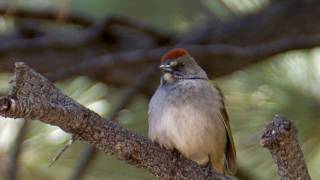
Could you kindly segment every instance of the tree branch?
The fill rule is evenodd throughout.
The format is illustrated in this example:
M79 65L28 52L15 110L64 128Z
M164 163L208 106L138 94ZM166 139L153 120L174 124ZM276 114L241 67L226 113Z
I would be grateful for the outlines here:
M137 77L134 83L130 86L129 86L127 91L126 91L110 113L109 117L108 115L108 120L115 122L117 122L116 118L120 111L124 109L127 105L128 106L135 96L143 87L147 86L148 83L156 71L154 70L158 67L150 67L150 68L146 70ZM71 175L70 180L80 180L84 174L90 163L96 156L97 152L98 152L96 148L92 145L88 145L80 156L80 159L78 163L76 163L76 167Z
M74 12L66 12L63 17L59 17L59 12L58 10L46 9L41 9L43 10L38 9L34 9L30 10L22 8L13 7L7 6L2 5L1 7L0 5L0 13L1 15L17 17L18 18L26 18L42 20L46 20L59 22L63 22L70 23L86 27L89 26L94 23L94 19L86 16L84 16Z
M18 164L19 157L21 153L22 148L22 144L25 138L30 122L30 120L24 119L19 130L13 146L10 151L9 158L6 167L5 178L8 180L15 180L17 179L18 169L19 165Z
M176 43L191 44L209 44L214 43L239 45L243 46L260 44L265 43L279 39L287 38L291 38L303 35L304 36L312 36L318 34L320 27L320 23L315 23L320 15L320 1L308 0L303 1L299 0L286 0L279 2L273 3L261 11L244 17L234 18L228 22L217 24L208 23L201 28L193 31L177 38ZM0 6L0 14L10 16L21 18L27 18L56 21L58 18L58 11L48 10L35 10L37 9L30 10L18 8L8 8L8 6ZM133 21L124 16L114 16L114 21L120 24L133 27L154 35L159 33L157 29L151 27L145 23ZM95 21L93 18L81 15L74 12L69 12L63 16L63 22L77 24L86 27L93 25Z
M281 52L298 49L311 48L320 45L320 36L315 36L311 37L301 37L290 39L283 39L260 45L244 47L223 44L207 45L184 45L180 46L183 47L190 51L191 55L199 62L206 71L210 77L218 77L232 72L236 70L250 65L275 55ZM46 75L52 80L59 80L78 75L86 75L92 77L106 77L105 73L113 67L118 67L116 68L138 65L141 67L147 64L158 63L160 57L167 51L173 47L169 46L167 47L163 47L151 49L136 50L105 55L97 58L85 61L83 63L77 64L71 67L67 67ZM104 75L99 76L100 72L104 72Z
M264 60L277 54L292 50L301 49L307 49L319 46L320 42L319 34L320 30L319 24L316 19L320 16L319 1L306 0L306 1L291 0L273 4L260 12L213 26L209 25L205 31L198 32L192 32L176 41L168 40L167 43L161 44L146 43L142 46L137 47L135 43L124 47L119 45L122 43L109 43L115 46L110 47L101 42L87 43L89 41L79 41L80 38L65 38L65 36L61 36L58 43L55 43L55 38L51 36L51 40L41 39L43 37L18 41L5 39L0 45L1 59L0 64L0 71L6 72L11 71L10 67L16 59L28 57L25 61L31 66L43 73L48 72L48 77L53 80L61 80L78 75L85 75L111 85L122 86L127 86L133 82L133 75L137 74L148 65L158 62L160 56L166 51L174 46L179 46L187 48L206 70L211 78L225 75L246 67L250 65ZM156 41L161 40L163 36L158 31L154 32L151 27L143 23L127 22L122 17L119 19L109 20L117 25L135 29L149 36L155 36ZM28 50L32 49L37 51L33 52L27 51L22 52L16 51L19 48ZM199 37L201 40L187 40L189 37ZM153 88L156 81L149 86L149 89ZM70 47L68 50L58 47ZM123 41L127 44L133 41ZM126 65L131 65L129 70ZM6 54L7 50L12 52ZM103 27L102 22L99 27ZM72 44L72 39L76 42ZM89 23L92 26L94 22ZM78 47L79 44L84 47ZM42 47L41 52L38 51ZM194 44L201 43L202 45ZM82 37L87 36L78 35ZM100 35L98 39L102 38Z
M133 77L151 64L159 64L159 58L169 49L173 46L167 46L150 49L144 49L116 52L112 53L108 52L102 56L94 58L87 58L84 61L84 57L88 51L94 55L99 53L103 47L98 47L94 46L86 49L73 49L69 51L65 51L61 52L56 50L44 51L36 56L23 53L16 53L12 56L8 56L0 61L0 72L12 72L10 68L15 60L25 57L29 57L25 61L41 72L48 72L47 77L51 80L61 80L79 75L85 75L89 77L111 85L120 86L126 86L133 83L134 79ZM195 58L206 71L209 74L210 78L222 76L261 61L263 59L268 58L286 51L298 49L308 49L320 45L320 36L314 36L312 37L299 37L291 39L284 39L257 46L242 47L236 46L219 44L215 45L187 45L181 46L188 49ZM147 89L154 89L157 83L155 78ZM44 64L44 57L46 60ZM127 68L129 66L132 68Z
M45 9L32 9L32 10L14 7L5 6L1 5L0 8L0 14L2 15L25 19L29 19L46 20L50 21L61 22L78 25L85 27L88 27L96 24L96 20L93 17L85 16L75 12L66 11L61 18L59 15L59 10ZM101 22L106 26L119 25L131 28L144 33L152 37L157 37L158 40L163 43L168 41L172 38L170 35L160 31L156 28L150 25L132 18L126 16L120 15L111 15L104 18Z
M112 27L116 25L127 28L133 29L140 32L145 35L146 35L154 40L156 45L168 44L171 40L173 38L168 34L161 32L155 28L147 25L146 24L128 17L122 16L112 15L114 16L109 16L93 24L89 27L79 32L65 33L58 33L47 35L45 34L41 36L30 38L23 38L19 37L5 42L0 43L0 53L7 53L19 51L39 51L39 49L48 49L52 48L63 49L71 49L73 48L91 44L95 41L99 42L110 43L114 43L118 40L125 37L118 37L122 36L112 31ZM1 13L1 5L0 7L0 15Z
M276 115L273 120L274 121L267 126L262 135L260 143L262 146L270 150L272 157L276 164L278 168L278 173L282 180L298 180L296 179L310 180L311 179L309 175L306 163L304 159L303 153L300 147L298 139L297 130L293 123L282 116Z
M15 74L15 78L11 83L13 87L8 96L0 98L0 114L5 117L38 119L43 122L53 125L58 126L65 131L72 134L89 143L94 145L105 152L114 154L120 159L125 160L130 164L134 165L139 168L144 168L155 175L165 179L227 179L223 175L213 172L210 167L201 167L194 162L181 156L177 156L174 152L162 148L157 144L152 142L143 136L133 133L111 121L105 120L95 113L84 107L70 98L64 95L51 83L45 78L33 70L23 63L16 63Z
M185 44L195 43L200 44L207 44L218 43L245 46L255 45L267 43L279 39L288 39L303 36L311 36L318 35L320 31L320 23L317 23L317 20L320 15L320 1L312 0L289 0L279 1L272 3L262 10L247 16L241 17L237 17L219 25L209 24L204 26L199 30L192 31L181 37L176 41Z

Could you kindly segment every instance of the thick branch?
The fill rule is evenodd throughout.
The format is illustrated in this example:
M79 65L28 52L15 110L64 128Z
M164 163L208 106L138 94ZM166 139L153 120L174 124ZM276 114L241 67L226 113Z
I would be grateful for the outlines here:
M85 49L73 49L69 51L62 51L54 49L43 51L34 55L27 53L21 53L17 52L13 55L7 56L0 61L0 72L12 72L11 66L15 61L27 56L26 62L39 71L43 73L48 72L48 78L51 80L61 80L79 75L85 75L111 85L120 86L126 86L133 83L135 76L152 63L158 64L160 57L169 49L173 47L171 46L149 49L144 49L115 52L106 52L105 47L94 45ZM298 49L305 49L320 46L320 39L317 35L313 37L304 37L289 39L284 39L257 46L242 47L229 45L215 45L207 46L187 45L181 46L188 49L195 58L206 71L211 78L222 76L261 61L263 59L268 58L286 51ZM150 84L146 90L154 89L158 83L158 79L154 79ZM106 55L91 58L105 51ZM84 58L88 55L90 58Z
M297 130L293 123L283 117L284 116L277 115L274 118L272 123L267 126L262 135L260 143L264 147L269 149L271 153L272 157L276 164L278 168L278 173L282 180L296 180L298 179L309 180L311 179L309 175L306 163L304 159L303 153L300 147L298 139Z
M241 67L245 67L264 59L285 51L298 49L311 48L320 45L320 36L316 36L312 37L302 37L290 39L283 39L260 45L244 47L220 44L212 45L183 45L181 46L189 50L192 55L202 66L208 73L210 77L215 77L224 75L233 72ZM48 74L49 78L53 80L58 80L77 75L87 75L91 77L104 77L108 78L105 73L113 67L122 68L134 65L141 65L153 63L158 63L159 59L168 49L173 48L169 46L170 47L164 47L151 49L137 50L112 54L108 54L73 66L62 69L54 73ZM98 75L104 72L102 76ZM128 71L127 67L125 71Z
M176 41L183 44L182 46L190 50L192 54L201 64L211 77L219 77L233 72L277 54L296 49L307 49L319 46L320 42L319 34L320 30L320 25L317 20L319 16L320 1L309 0L303 1L292 0L276 3L258 13L244 17L235 19L230 22L220 24L200 32L192 32ZM67 41L65 47L73 47L80 44L85 45L82 47L63 49L53 49L52 47L63 47L57 43L39 38L29 40L17 41L4 40L0 45L0 51L2 55L0 63L0 71L11 71L10 67L16 59L28 57L26 62L36 69L41 72L50 72L49 78L55 80L59 80L78 75L85 75L103 82L114 85L127 86L133 82L134 75L139 73L143 68L150 63L158 63L159 58L166 50L175 46L170 40L155 49L153 43L137 47L136 43L123 47L116 43L110 43L117 48L111 47L106 48L104 43L96 42L92 44L87 41L80 41L83 43L68 43L74 46L69 46ZM143 23L132 23L129 19L129 23L116 18L112 20L116 25L123 26L141 31L149 36L155 36L157 41L158 31L154 32L147 26ZM37 51L31 52L11 51L13 47L32 49ZM38 49L45 46L51 47L50 49L43 48L40 54ZM65 38L61 36L62 41L70 39L78 39L77 37L73 38ZM201 40L188 40L188 37L195 37ZM201 43L205 45L198 46L194 43ZM134 41L125 41L127 45ZM151 83L149 89L151 89L155 83ZM6 50L11 52L4 56ZM158 40L163 39L160 35ZM94 25L92 21L89 25Z
M110 113L108 117L108 120L112 121L117 122L116 118L120 111L124 109L127 105L128 106L135 96L143 87L147 86L148 83L156 71L155 72L156 67L150 67L150 68L146 70L137 77L135 81L132 85L128 87L128 89L121 98ZM82 178L90 164L92 162L98 151L97 150L93 145L88 145L80 156L80 159L71 175L70 180L78 180L82 179Z
M0 99L0 114L5 117L38 119L45 123L58 126L67 132L72 134L89 143L94 145L105 152L111 153L115 155L120 159L125 160L129 163L137 167L146 169L155 175L165 179L226 179L225 177L212 171L211 168L200 167L195 163L180 156L178 157L174 152L161 148L158 144L154 143L142 136L131 132L111 121L102 119L99 115L87 109L70 98L66 96L45 78L31 69L23 63L16 63L15 78L12 82L13 88L9 95Z

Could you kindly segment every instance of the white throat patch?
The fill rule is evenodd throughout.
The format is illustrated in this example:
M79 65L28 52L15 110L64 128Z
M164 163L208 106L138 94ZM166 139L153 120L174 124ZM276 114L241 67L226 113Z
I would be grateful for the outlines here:
M173 75L170 73L165 73L163 76L163 78L166 82L171 83L174 81Z

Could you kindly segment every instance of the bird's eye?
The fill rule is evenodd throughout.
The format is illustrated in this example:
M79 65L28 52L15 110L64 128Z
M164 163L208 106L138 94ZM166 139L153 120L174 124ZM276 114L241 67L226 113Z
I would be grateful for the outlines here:
M185 64L184 62L179 62L176 67L179 68L183 67Z

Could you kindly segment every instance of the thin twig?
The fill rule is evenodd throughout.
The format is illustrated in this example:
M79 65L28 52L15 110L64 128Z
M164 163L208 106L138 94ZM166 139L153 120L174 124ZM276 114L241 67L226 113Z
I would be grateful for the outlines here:
M22 144L25 138L30 122L30 120L26 119L24 119L17 134L15 141L12 148L11 148L8 161L6 165L6 169L5 176L6 180L16 180L17 178L19 167L18 163L20 155L22 151Z
M75 141L76 139L77 138L73 137L72 138L68 140L68 141L64 146L64 147L60 149L54 157L51 162L48 166L50 168L61 156Z

